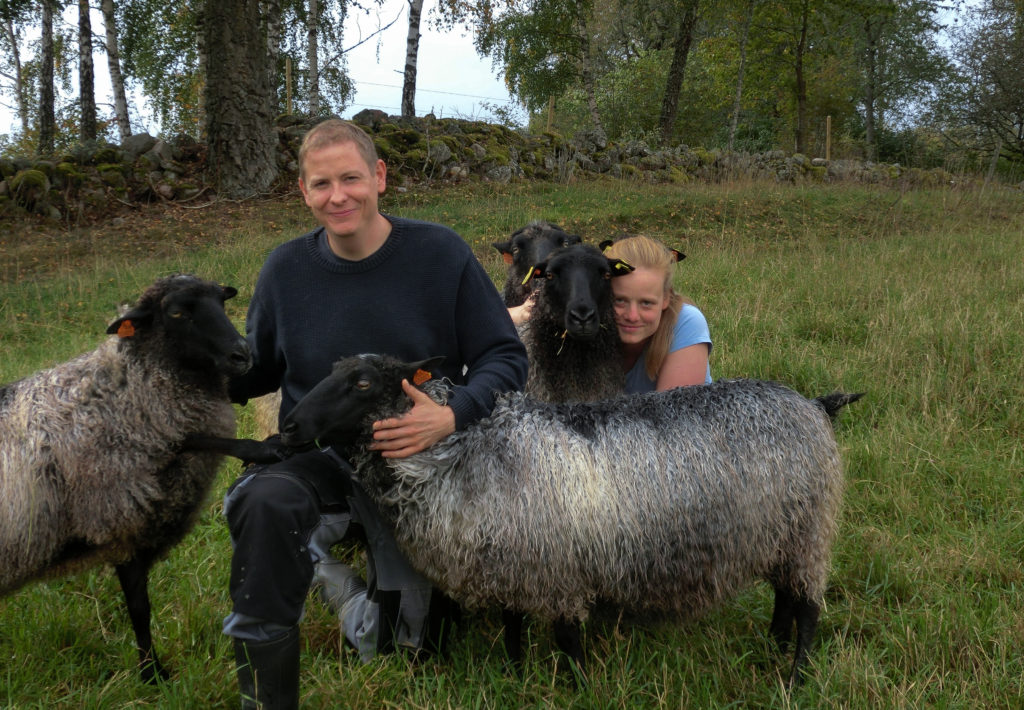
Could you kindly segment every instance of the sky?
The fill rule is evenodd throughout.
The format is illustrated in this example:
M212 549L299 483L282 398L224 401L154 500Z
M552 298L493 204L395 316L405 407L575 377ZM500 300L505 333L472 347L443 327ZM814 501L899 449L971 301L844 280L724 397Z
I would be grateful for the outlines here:
M425 0L423 10L417 72L416 114L420 116L432 111L436 117L485 118L489 113L483 104L511 107L523 111L511 99L497 71L492 67L490 58L479 56L473 46L472 38L463 30L441 33L432 27L431 16L437 4L436 0ZM391 114L399 114L408 28L406 0L385 0L380 16L384 25L401 13L401 18L382 35L379 48L376 42L371 40L348 53L348 70L358 89L353 105L342 114L347 118L364 108L377 108ZM356 42L360 34L354 23L355 17L349 16L346 28L346 46ZM364 37L375 25L376 18L361 16L358 21Z
M437 118L449 117L484 120L493 114L486 105L508 107L525 119L522 108L511 99L497 70L492 68L490 59L478 56L468 33L459 30L443 33L433 28L430 18L437 0L424 0L417 74L416 114L421 116L432 111ZM399 18L387 31L347 52L347 69L357 89L353 104L341 114L345 119L366 108L376 108L391 114L399 114L408 28L406 0L384 0L380 12L380 25ZM346 20L344 46L351 47L378 27L378 17L354 12ZM105 55L98 51L94 57L96 93L101 113L112 113L109 75ZM11 133L18 122L13 112L0 106L0 133ZM102 16L94 10L92 21L94 34L103 34ZM71 6L65 14L64 22L77 23L77 7ZM133 132L158 132L158 125L133 125ZM136 98L133 120L145 103L144 99Z

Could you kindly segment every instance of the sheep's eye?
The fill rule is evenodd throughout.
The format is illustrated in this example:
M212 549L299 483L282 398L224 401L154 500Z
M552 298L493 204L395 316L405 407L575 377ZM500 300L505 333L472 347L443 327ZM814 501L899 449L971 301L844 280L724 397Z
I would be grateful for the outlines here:
M173 308L168 311L168 315L172 318L179 319L185 317L185 313L184 310L177 308Z
M553 280L555 277L554 273L550 272L547 272L545 276L547 280Z
M609 280L612 278L610 272L606 272L602 274L602 275L605 280Z
M360 391L365 391L371 388L371 381L367 378L359 378L355 384L355 388Z

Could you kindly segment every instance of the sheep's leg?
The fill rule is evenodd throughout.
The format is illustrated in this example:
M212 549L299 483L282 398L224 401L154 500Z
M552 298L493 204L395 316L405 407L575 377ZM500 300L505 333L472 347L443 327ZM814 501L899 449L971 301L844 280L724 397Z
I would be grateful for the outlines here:
M581 639L580 624L578 620L559 619L554 622L554 632L556 643L561 651L565 653L570 659L575 680L578 685L586 685L586 673Z
M783 586L774 585L775 594L773 615L771 621L769 630L781 650L785 652L791 638L796 609L796 600L792 592Z
M169 677L156 655L153 646L150 626L151 608L148 592L148 573L154 558L147 554L138 554L127 562L116 566L116 570L124 595L129 617L135 634L139 658L140 676L143 681L151 684Z
M793 668L788 682L791 688L802 683L803 674L818 626L820 607L816 602L805 598L797 598L794 603L794 608L796 623L796 645Z
M522 631L525 615L519 612L506 609L502 613L504 628L504 642L507 655L510 662L517 673L521 673L522 667Z

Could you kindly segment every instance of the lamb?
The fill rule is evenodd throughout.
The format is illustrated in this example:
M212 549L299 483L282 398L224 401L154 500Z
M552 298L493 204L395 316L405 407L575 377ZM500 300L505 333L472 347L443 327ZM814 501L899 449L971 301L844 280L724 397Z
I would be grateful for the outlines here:
M829 417L857 395L836 395L811 401L777 383L753 380L735 380L641 395L623 395L600 402L557 405L539 402L521 394L503 395L491 416L406 459L385 459L367 449L372 421L401 413L411 405L399 383L418 381L437 361L406 363L379 354L343 359L286 417L281 428L285 444L298 447L312 441L334 445L353 462L358 480L389 521L407 558L436 585L468 609L495 606L555 622L557 644L584 670L578 627L599 600L634 614L693 617L760 577L770 582L776 594L770 632L785 647L796 626L796 648L789 683L799 682L816 631L843 486L842 466ZM438 402L445 401L445 384L430 380L422 388Z
M506 307L518 306L525 302L533 289L526 281L535 265L545 260L554 249L581 243L581 238L577 235L567 233L558 226L546 221L535 220L517 230L506 241L491 243L499 251L508 267L506 282L503 289L503 297Z
M593 246L579 244L555 249L545 261L535 265L529 277L541 281L535 305L529 319L520 330L520 335L527 349L530 367L525 391L532 397L547 402L582 402L606 398L623 392L625 385L618 332L614 318L611 278L632 272L632 267L619 259L609 259Z
M0 594L8 594L36 579L68 574L107 562L115 566L136 638L142 680L149 682L169 676L152 648L148 569L188 533L221 462L220 454L181 451L187 434L200 432L233 437L236 417L227 395L227 377L247 371L251 362L249 348L225 313L224 302L237 291L187 274L160 278L144 292L136 304L107 327L108 338L94 350L0 388L0 584Z

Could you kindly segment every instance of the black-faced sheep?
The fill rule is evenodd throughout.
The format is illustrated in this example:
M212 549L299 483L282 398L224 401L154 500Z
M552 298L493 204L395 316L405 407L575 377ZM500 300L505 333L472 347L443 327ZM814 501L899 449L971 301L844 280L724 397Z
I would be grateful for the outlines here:
M577 235L567 233L559 227L549 222L536 220L517 230L505 241L492 243L493 247L501 253L508 269L502 296L506 306L518 306L525 302L533 289L527 278L535 265L545 260L550 253L557 248L581 243L581 238Z
M399 383L432 366L432 362L404 363L375 354L345 359L288 414L281 427L285 444L299 445L316 440L338 446L354 463L359 481L393 526L396 539L413 565L453 598L469 608L495 606L555 621L557 643L583 668L578 626L598 600L632 613L693 616L760 577L776 590L770 631L784 645L791 637L795 621L797 642L790 681L798 680L816 631L843 486L842 466L826 406L840 406L848 400L809 400L780 385L756 380L736 380L642 395L626 395L600 402L559 405L540 403L520 394L503 397L491 416L406 459L385 459L367 449L372 421L391 416L411 406ZM445 384L430 380L423 390L443 402Z
M532 397L547 402L576 402L602 399L622 393L625 383L619 337L614 318L611 279L632 271L632 267L620 260L607 258L594 246L579 244L554 250L545 261L535 265L529 277L540 282L535 305L529 319L520 329L520 335L527 349L530 367L525 391Z
M152 647L147 571L188 532L220 464L219 454L181 452L186 435L198 432L233 437L236 419L227 395L227 376L244 372L250 365L249 348L224 312L224 303L236 290L183 274L160 279L145 291L137 303L108 327L109 338L91 352L3 387L0 395L0 594L6 594L37 578L64 575L101 563L114 563L137 641L142 679L150 681L167 675Z

